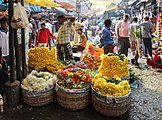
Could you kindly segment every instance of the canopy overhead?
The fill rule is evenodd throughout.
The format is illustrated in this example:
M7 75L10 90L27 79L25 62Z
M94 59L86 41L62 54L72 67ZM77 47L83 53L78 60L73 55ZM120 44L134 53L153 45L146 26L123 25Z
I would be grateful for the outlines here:
M106 10L104 11L109 11L113 10L118 9L118 6L117 5L113 3L109 3L108 5L107 3Z
M93 13L100 14L104 14L105 11L110 11L116 9L118 9L117 3L122 0L117 0L119 1L115 0L90 0L92 3L91 10Z
M94 5L106 5L110 3L114 3L115 4L122 1L123 0L90 0L90 2Z
M62 7L68 10L72 10L76 8L76 7L68 2L58 2Z
M25 2L37 5L47 7L53 7L60 6L58 3L54 2L51 0L25 0Z
M136 4L138 5L142 3L149 1L147 0L141 0Z
M67 12L64 8L60 7L55 7L53 10L53 12L57 13L57 15L67 15Z

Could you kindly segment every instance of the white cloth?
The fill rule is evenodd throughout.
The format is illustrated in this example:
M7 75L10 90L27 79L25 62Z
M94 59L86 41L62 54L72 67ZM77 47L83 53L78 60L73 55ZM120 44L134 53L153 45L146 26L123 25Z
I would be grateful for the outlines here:
M38 43L38 47L47 47L48 43Z
M86 32L87 27L88 29L88 25L87 21L83 21L85 22L82 22L82 26L85 26L83 28L83 32Z
M7 32L7 35L5 32L1 32L0 30L0 46L2 49L2 57L8 56L9 54L9 32Z
M32 31L33 27L32 23L29 23L28 27L29 25L29 33L30 33L34 32Z
M99 35L96 35L94 39L92 44L95 46L99 44L100 44L100 39L101 39Z
M51 33L52 31L52 23L51 25L48 21L46 24L46 29L47 27L50 31Z
M29 41L29 26L25 27L25 43L28 43ZM18 44L21 44L21 29L18 29L17 33L18 39Z

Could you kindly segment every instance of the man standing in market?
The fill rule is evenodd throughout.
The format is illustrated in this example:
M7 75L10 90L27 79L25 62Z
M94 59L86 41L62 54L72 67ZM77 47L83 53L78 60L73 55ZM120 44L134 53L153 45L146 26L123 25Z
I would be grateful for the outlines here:
M142 41L142 45L145 59L146 58L148 58L148 54L146 53L149 53L149 55L152 59L153 58L152 55L152 43L151 38L152 40L152 34L154 30L153 31L154 27L153 29L153 25L149 20L149 16L148 18L147 16L143 19L146 20L138 25L141 27Z
M1 23L0 32L0 46L2 50L2 56L8 63L8 61L9 57L8 59L9 55L9 33L8 26L8 22L7 18L1 18L0 23Z
M104 21L105 27L103 31L102 30L102 35L100 41L101 41L101 45L104 49L104 54L113 53L113 47L114 43L111 33L110 29L112 22L110 19L108 19Z
M59 60L64 61L68 61L73 60L73 55L72 48L70 44L70 41L71 33L73 29L73 24L75 20L73 16L66 17L63 15L61 15L57 17L57 20L61 26L59 29L56 41L57 43L57 56Z
M124 15L124 16L123 20L119 21L119 24L118 22L116 29L117 27L117 31L116 35L117 33L118 42L119 52L117 53L122 54L126 54L124 55L128 56L128 49L130 45L129 42L129 23L128 19L129 21L129 16L128 15Z
M139 30L139 24L136 22L138 22L138 18L136 16L134 19L133 17L133 21L132 25L131 23L129 27L130 31L129 35L130 43L130 47L132 51L131 50L132 54L132 59L131 60L132 64L139 66L137 65L139 65L138 60L139 56L140 44L140 40L141 42L140 38L139 38L136 36L135 36L134 32Z
M49 41L48 42L48 38L49 36L53 38L54 39L56 39L56 37L52 34L48 28L44 28L46 27L45 23L41 23L41 29L39 29L36 37L36 46L40 46L39 47L43 46L47 46Z

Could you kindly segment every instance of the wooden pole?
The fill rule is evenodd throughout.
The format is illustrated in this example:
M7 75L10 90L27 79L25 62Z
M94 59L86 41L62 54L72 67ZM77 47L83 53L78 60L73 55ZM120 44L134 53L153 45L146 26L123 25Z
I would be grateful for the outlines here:
M10 80L11 84L13 82L15 82L15 70L14 61L15 63L14 58L14 30L11 26L11 22L13 14L13 4L12 0L9 0L9 54L10 68Z
M25 43L26 45L25 40L25 29L23 29L25 28L21 29L21 37L22 51L22 74L24 79L27 75L27 68L26 59L26 55L25 50L26 46ZM21 5L24 6L24 0L21 0Z
M14 41L15 49L16 63L16 73L17 79L18 81L22 81L22 77L21 66L20 51L18 44L17 31L18 30L14 29Z
M12 18L13 14L13 0L9 0L9 56L10 60L9 58L10 62L10 81L6 83L7 88L6 95L6 105L9 107L15 107L19 105L20 103L20 82L15 79L15 65L14 54L15 56L14 51L14 30L11 25Z

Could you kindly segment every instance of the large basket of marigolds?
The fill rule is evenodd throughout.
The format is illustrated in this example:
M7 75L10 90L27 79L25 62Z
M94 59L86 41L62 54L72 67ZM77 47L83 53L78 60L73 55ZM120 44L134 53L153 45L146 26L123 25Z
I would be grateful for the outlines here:
M114 53L108 53L107 55L103 55L101 59L102 59L101 65L100 65L98 70L99 72L100 73L105 76L109 76L112 77L116 75L120 77L126 76L128 73L128 61L127 57L123 54L119 55Z
M38 69L45 70L48 65L56 61L57 61L56 52L56 48L54 47L50 49L47 47L38 47L34 48L31 48L28 53L29 58L28 60L28 64L29 68L34 69Z
M22 90L23 98L24 102L29 105L34 107L43 106L48 104L53 101L54 101L55 97L54 99L55 84L57 80L57 77L54 75L48 72L38 72L35 70L33 70L22 82L21 86Z
M127 80L122 80L117 76L111 77L103 76L103 75L99 73L97 74L96 74L92 80L92 87L91 85L92 93L92 102L95 109L100 113L107 116L118 116L122 115L128 111L130 104L131 97L130 99L131 91L130 86Z
M91 71L88 69L84 69L86 70L79 68L67 68L69 69L61 70L60 70L56 73L58 80L56 84L57 102L58 100L59 105L66 109L71 110L80 110L85 108L90 105L91 102L90 97L91 99L90 91L91 75Z

